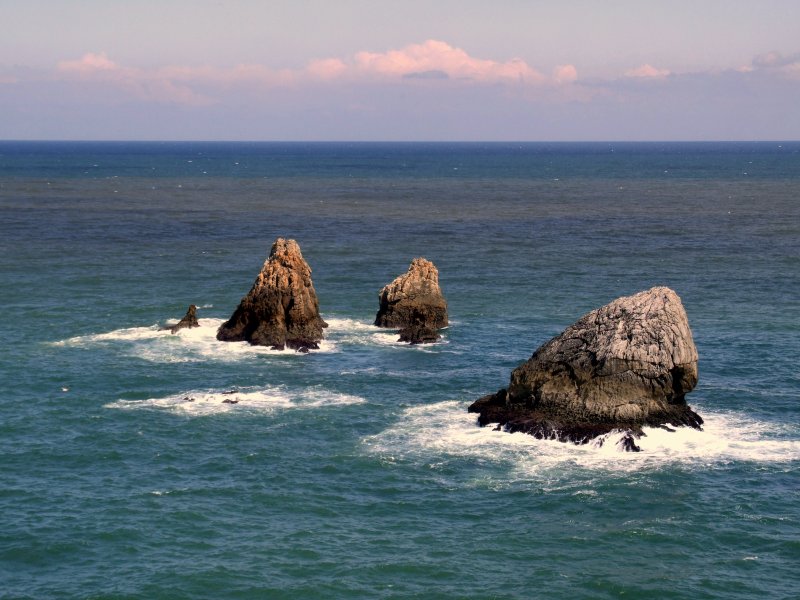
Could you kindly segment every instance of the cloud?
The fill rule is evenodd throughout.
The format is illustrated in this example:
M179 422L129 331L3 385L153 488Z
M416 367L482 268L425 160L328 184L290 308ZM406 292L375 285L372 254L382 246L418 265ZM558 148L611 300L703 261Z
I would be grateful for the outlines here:
M771 72L794 79L795 78L800 78L800 53L787 56L775 51L773 51L756 56L752 62L752 66L743 68L747 71L764 71Z
M569 64L557 66L550 76L546 76L519 58L502 61L474 57L462 49L438 40L428 40L424 42L382 52L360 51L348 57L331 57L314 60L299 69L274 69L261 64L242 64L225 67L172 65L151 69L124 66L114 61L103 52L88 52L80 58L60 61L56 66L56 77L61 80L90 81L115 87L141 100L190 106L199 106L217 103L235 91L262 94L278 88L286 89L309 85L379 85L393 82L398 84L451 86L470 85L506 85L556 88L577 81L577 69Z
M79 72L108 71L118 69L118 65L109 59L104 52L97 54L89 52L85 54L80 60L63 61L59 62L57 67L59 71L68 72Z
M436 40L428 40L421 44L412 44L403 48L379 53L363 51L356 54L348 70L358 75L382 78L402 78L415 73L427 73L432 72L443 73L450 79L492 83L502 82L543 83L547 78L517 57L505 62L500 62L472 57L463 49L454 47L445 42Z
M559 84L575 82L578 78L576 66L569 64L556 66L553 72L553 80Z
M59 62L56 69L61 79L68 81L77 77L81 81L89 81L112 85L140 100L190 106L200 106L212 103L211 99L195 92L190 86L181 83L173 73L165 73L159 70L147 70L121 66L108 58L105 53L90 53L84 54L79 60L68 60Z
M640 66L626 71L625 76L630 78L661 79L668 77L673 73L667 69L659 69L648 64L644 64Z
M405 79L416 79L439 80L445 80L450 78L447 72L440 70L429 70L427 71L423 71L408 73L402 76Z
M314 78L322 80L330 80L335 79L341 76L347 71L348 67L341 59L335 58L330 58L326 59L316 60L308 64L305 70L308 75Z

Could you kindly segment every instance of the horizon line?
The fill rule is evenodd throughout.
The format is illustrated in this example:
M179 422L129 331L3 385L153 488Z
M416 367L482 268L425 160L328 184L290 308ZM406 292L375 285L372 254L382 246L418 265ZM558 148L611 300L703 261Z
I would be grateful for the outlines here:
M704 139L700 140L684 139L617 139L553 140L493 140L471 139L412 140L390 139L360 140L334 139L330 140L322 139L204 139L119 139L106 138L94 139L51 138L12 138L8 139L0 139L0 143L209 143L235 143L258 144L265 143L288 144L481 144L595 144L618 143L661 143L665 144L718 143L800 143L800 139Z

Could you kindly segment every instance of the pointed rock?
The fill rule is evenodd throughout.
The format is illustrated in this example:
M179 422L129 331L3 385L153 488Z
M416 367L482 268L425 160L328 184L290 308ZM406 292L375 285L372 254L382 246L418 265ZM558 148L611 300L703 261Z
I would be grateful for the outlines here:
M299 246L295 240L278 238L273 245L269 256L257 277L250 292L244 297L228 321L221 325L217 333L217 339L223 341L247 341L251 344L269 346L275 349L292 348L296 349L305 348L318 349L318 344L323 338L322 331L327 325L319 314L318 300L311 279L311 269L302 256Z
M192 304L188 308L183 318L176 324L172 326L166 326L161 329L164 330L168 329L173 334L184 328L190 328L199 327L199 323L196 314L197 309L196 305Z
M688 426L700 429L703 421L685 402L685 395L695 387L698 377L697 354L686 314L680 299L674 291L665 287L657 287L628 297L623 297L589 313L535 351L530 359L512 372L508 389L479 399L469 407L469 411L479 413L479 424L499 423L508 431L522 431L540 438L582 443L613 430L629 430L636 436L641 435L643 426ZM626 448L634 449L637 445L630 443Z
M374 324L380 327L401 329L401 340L413 343L424 343L436 341L439 336L437 330L448 325L447 304L439 286L437 269L433 263L423 258L414 258L406 273L398 277L379 291L379 308Z

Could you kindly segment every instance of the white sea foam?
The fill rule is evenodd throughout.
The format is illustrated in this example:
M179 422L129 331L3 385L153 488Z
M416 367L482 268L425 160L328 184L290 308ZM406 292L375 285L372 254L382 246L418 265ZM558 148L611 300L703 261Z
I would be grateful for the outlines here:
M466 403L455 401L406 408L396 424L379 434L363 440L368 449L389 460L402 459L436 461L443 456L466 458L506 465L517 478L533 477L568 467L626 472L671 465L718 465L736 461L781 462L800 460L800 439L771 439L765 432L781 432L781 425L760 422L732 413L711 413L701 409L705 422L704 431L678 427L674 432L658 428L645 428L646 435L636 441L642 452L624 452L618 446L622 433L608 435L602 444L598 441L584 445L577 445L550 440L539 440L527 434L497 431L491 426L477 427L476 415L466 412ZM790 429L782 432L791 435Z
M253 346L245 342L221 342L216 339L216 333L219 327L225 320L216 318L198 319L199 327L181 329L174 334L156 325L146 327L126 328L104 333L76 337L54 343L60 346L89 346L99 344L124 344L124 351L132 355L149 361L162 363L212 360L235 361L248 357L260 355L292 355L303 356L292 349L275 350L262 346ZM310 352L337 352L336 342L324 339L319 345L319 349Z
M326 332L326 337L341 343L356 345L408 345L397 341L399 337L397 330L386 329L380 328L368 322L353 319L339 318L325 318L329 326Z
M262 346L252 346L245 342L221 342L216 339L216 331L225 320L217 318L198 319L199 327L182 329L174 334L157 324L142 327L124 328L102 333L74 337L52 343L56 346L86 347L96 345L117 345L126 353L149 361L163 363L186 362L210 360L235 361L258 355L299 355L294 349L275 350ZM342 344L408 348L423 352L438 351L448 343L444 339L434 347L427 345L410 345L400 341L396 330L378 328L369 322L344 318L326 318L329 326L325 331L325 337L313 353L339 353ZM179 321L175 319L166 322L168 327Z
M188 416L203 416L238 411L239 413L248 412L268 413L280 410L317 408L321 407L364 403L365 399L358 396L335 392L319 387L313 387L298 391L291 391L281 386L277 387L219 390L189 391L163 397L140 400L119 400L106 404L104 408L128 410L162 410Z
M340 318L325 318L330 327L326 330L326 337L338 348L338 344L362 345L400 348L426 352L440 351L442 347L449 343L447 339L442 339L435 345L427 344L411 345L406 342L399 341L399 330L378 327L369 322L352 319Z

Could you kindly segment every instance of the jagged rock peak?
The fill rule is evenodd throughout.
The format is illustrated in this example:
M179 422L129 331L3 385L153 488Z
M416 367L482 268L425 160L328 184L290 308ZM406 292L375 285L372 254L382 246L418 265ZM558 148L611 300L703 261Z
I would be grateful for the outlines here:
M439 285L438 269L432 262L422 258L414 258L411 263L407 272L401 275L385 286L379 292L379 308L374 324L380 327L401 329L401 339L414 343L434 342L438 337L436 330L448 326L447 304Z
M265 287L290 287L292 275L310 281L311 269L303 257L298 243L292 239L279 238L273 243L269 256L265 261L254 283L253 290L259 290Z
M199 323L196 314L197 308L195 304L190 304L183 318L178 323L173 326L169 327L171 333L174 334L184 328L188 328L199 327Z
M477 400L468 410L480 413L479 423L499 422L508 431L525 431L537 437L552 438L583 443L596 436L618 429L627 430L638 436L643 426L684 425L699 428L703 420L686 405L685 396L697 384L697 352L682 302L674 291L665 287L655 287L649 290L618 299L589 313L535 351L530 359L512 372L508 389Z
M216 338L222 341L247 341L254 345L265 345L277 349L288 347L300 350L319 348L318 343L323 339L322 330L328 325L320 318L318 301L311 278L311 269L303 258L299 246L295 240L278 238L272 246L271 250L250 291L242 300L230 319L219 328Z

